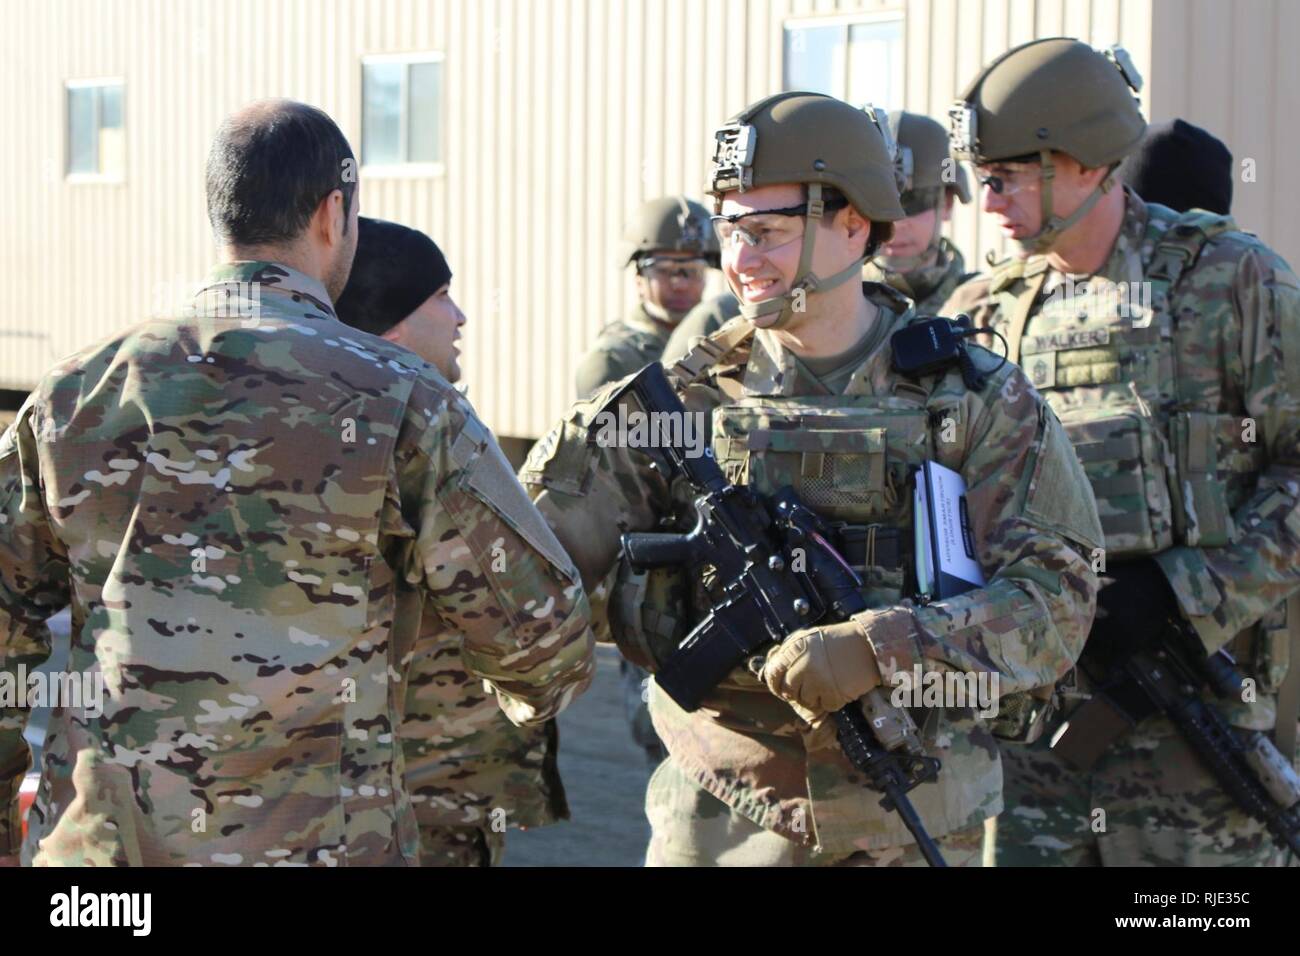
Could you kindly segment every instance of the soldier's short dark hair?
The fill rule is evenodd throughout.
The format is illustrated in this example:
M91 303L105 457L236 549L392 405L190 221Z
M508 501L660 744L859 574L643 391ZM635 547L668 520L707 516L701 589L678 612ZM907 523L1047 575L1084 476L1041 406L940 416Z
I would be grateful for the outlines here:
M228 117L220 128L208 156L206 171L207 206L210 223L220 241L241 246L290 242L300 236L323 198L337 188L343 193L346 230L356 186L354 153L340 129L325 112L306 104L286 99L255 104Z

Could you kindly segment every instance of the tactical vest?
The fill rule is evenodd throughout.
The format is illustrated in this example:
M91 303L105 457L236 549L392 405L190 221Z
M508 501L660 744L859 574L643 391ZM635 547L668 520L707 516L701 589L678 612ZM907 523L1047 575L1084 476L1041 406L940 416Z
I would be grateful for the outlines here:
M989 290L1004 317L1010 360L1016 361L1058 415L1092 485L1104 534L1107 560L1155 555L1175 546L1214 547L1229 545L1235 536L1232 513L1250 498L1266 463L1263 435L1256 436L1242 415L1221 414L1213 407L1199 407L1184 385L1186 368L1214 357L1178 353L1173 344L1178 318L1171 312L1171 293L1210 239L1237 228L1231 219L1196 209L1182 214L1148 203L1148 221L1141 245L1130 253L1123 280L1093 277L1069 290L1069 281L1051 292L1031 319L1048 273L1044 258L1006 262L995 272ZM1282 604L1231 645L1266 694L1277 691L1289 663L1286 608ZM1245 706L1234 709L1233 719L1245 719Z
M1152 249L1149 257L1131 250L1122 280L1094 277L1077 284L1068 278L1051 292L1032 316L1048 273L1044 258L1010 264L996 274L989 289L1008 321L1007 336L1010 354L1057 413L1092 484L1110 559L1154 555L1176 545L1212 547L1227 545L1233 536L1231 513L1253 492L1252 478L1264 467L1264 450L1240 417L1198 407L1180 388L1179 364L1198 361L1195 355L1178 355L1174 347L1175 318L1170 312L1170 293L1209 239L1235 227L1230 219L1196 210L1176 217L1152 204L1142 249Z
M728 481L768 495L788 485L833 528L836 545L864 581L863 596L871 608L897 605L908 594L912 575L912 512L911 471L929 459L959 470L958 441L937 441L937 427L961 429L960 415L944 395L933 398L927 388L900 379L889 396L864 394L856 374L844 394L817 396L746 396L738 393L712 411L711 446ZM703 603L700 582L687 582L681 570L667 568L638 574L625 566L620 572L611 610L614 638L625 655L653 671L684 636ZM747 323L732 322L705 340L672 370L682 385L702 378L749 332ZM683 523L689 526L690 509L681 509ZM684 490L674 488L674 497L686 502Z

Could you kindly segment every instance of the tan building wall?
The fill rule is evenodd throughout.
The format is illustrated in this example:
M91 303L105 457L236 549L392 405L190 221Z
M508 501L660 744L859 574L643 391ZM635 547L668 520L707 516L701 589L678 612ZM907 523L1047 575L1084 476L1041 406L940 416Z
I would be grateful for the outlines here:
M1224 137L1238 155L1257 158L1256 182L1237 185L1240 219L1294 260L1300 259L1296 205L1280 179L1283 156L1294 155L1296 128L1273 119L1296 116L1296 58L1282 55L1283 37L1300 35L1297 5L1278 0L1183 4L1174 0L537 0L46 0L8 18L11 56L1 60L3 156L11 187L0 211L0 258L11 281L0 312L0 388L26 389L52 360L139 318L204 272L215 255L204 213L203 161L220 118L258 96L288 96L322 106L360 148L361 58L381 53L444 53L444 168L434 175L377 177L362 172L362 211L425 229L444 247L456 272L452 291L468 315L465 372L472 398L490 425L503 435L535 436L549 426L571 398L573 368L596 330L626 307L632 286L614 258L624 220L643 200L679 190L700 197L715 125L747 103L782 87L783 25L794 18L903 13L905 106L942 118L954 95L986 60L1024 39L1066 33L1100 45L1123 42L1150 83L1142 99L1157 120L1180 114ZM69 183L63 178L66 82L114 76L125 81L125 180L119 183ZM971 259L998 243L964 208L951 229Z

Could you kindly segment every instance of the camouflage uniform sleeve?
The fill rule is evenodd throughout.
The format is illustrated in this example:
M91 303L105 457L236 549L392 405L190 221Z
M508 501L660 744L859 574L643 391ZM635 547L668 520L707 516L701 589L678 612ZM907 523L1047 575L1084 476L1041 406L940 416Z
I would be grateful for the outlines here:
M44 506L32 420L34 407L30 402L0 439L0 681L12 688L18 687L20 668L30 671L45 661L51 652L51 639L46 620L69 602L69 569L66 552L53 534ZM19 789L30 762L30 752L23 736L29 708L8 706L0 696L0 856L18 853L20 842Z
M989 296L991 277L981 274L969 279L958 286L939 309L938 315L951 317L963 312L970 315L976 326L988 325L996 308Z
M598 344L589 351L580 359L575 377L576 394L579 399L584 399L589 397L604 385L623 376L628 371L622 367L626 362L619 349L602 347Z
M988 583L982 588L922 607L899 606L861 615L886 684L897 669L952 670L964 673L996 673L1002 695L1050 685L1067 672L1081 653L1094 613L1098 582L1088 558L1103 538L1091 489L1060 423L1016 367L1007 366L979 396L968 393L963 412L970 424L960 469L965 481L978 558Z
M568 415L534 446L519 476L543 516L576 563L588 591L600 587L615 566L622 532L653 530L658 515L670 511L667 484L652 467L648 456L628 448L588 441L588 430L596 424L606 397L618 386L612 385L572 407Z
M590 683L593 670L593 639L589 623L589 608L574 565L529 500L496 442L465 400L449 391L432 395L420 383L397 448L396 502L391 491L385 530L405 544L397 561L408 582L426 587L432 612L443 618L451 629L463 634L462 658L468 671L491 682L504 712L517 725L539 724L555 716Z
M1239 235L1230 234L1210 244L1175 296L1175 308L1192 296L1200 321L1223 337L1220 353L1227 356L1227 377L1239 379L1245 419L1253 420L1266 449L1267 467L1261 472L1255 493L1232 515L1236 532L1229 546L1210 548L1178 546L1156 558L1174 586L1185 612L1209 649L1215 651L1287 598L1300 582L1300 285L1294 272L1272 251ZM1230 282L1230 296L1219 289ZM1217 303L1218 316L1206 307ZM1202 355L1196 362L1211 362Z

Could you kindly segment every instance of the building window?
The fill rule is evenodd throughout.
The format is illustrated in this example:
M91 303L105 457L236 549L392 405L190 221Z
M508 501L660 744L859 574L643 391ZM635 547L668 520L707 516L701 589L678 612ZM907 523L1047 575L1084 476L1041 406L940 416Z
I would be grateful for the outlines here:
M125 151L123 113L123 84L119 81L78 81L67 83L67 173L70 178L121 179L124 175Z
M367 57L362 65L363 103L361 152L363 165L369 167L410 167L422 172L438 169L443 161L441 136L443 67L443 57L439 54Z
M882 16L846 18L822 18L787 22L784 33L784 89L825 93L858 106L869 103L887 110L903 108L903 18L900 13Z

